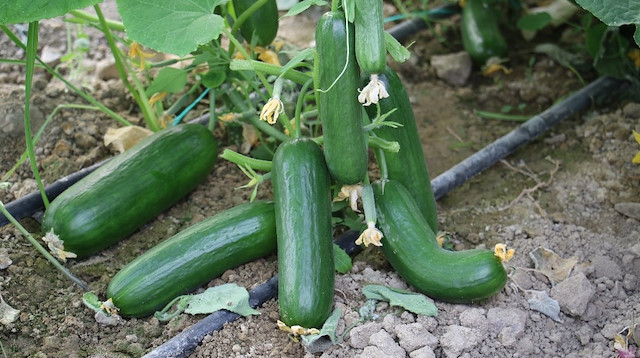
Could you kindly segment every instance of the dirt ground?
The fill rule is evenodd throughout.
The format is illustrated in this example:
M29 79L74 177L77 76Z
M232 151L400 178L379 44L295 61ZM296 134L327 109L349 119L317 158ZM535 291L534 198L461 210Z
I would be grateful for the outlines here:
M541 137L453 191L438 202L440 228L449 232L456 249L493 246L500 241L517 252L508 265L514 269L503 292L480 304L460 305L437 302L438 317L423 317L382 303L377 305L378 320L359 323L337 344L324 353L308 354L300 344L276 328L277 302L272 299L259 309L262 315L239 319L206 338L192 357L537 357L615 357L614 336L640 316L640 209L640 166L630 162L640 147L633 139L632 130L640 131L640 103L614 99L565 120ZM499 73L485 78L475 69L464 86L453 86L438 77L430 64L433 56L462 51L455 32L448 31L444 43L431 31L423 31L410 38L412 57L407 63L393 65L403 77L412 101L432 178L519 125L515 122L484 119L475 114L475 109L497 112L510 105L516 114L536 114L583 86L572 72L545 55L532 52L533 45L561 30L566 32L558 44L571 46L568 28L545 32L532 43L510 38L510 74ZM21 311L17 320L0 328L0 341L8 357L141 357L203 317L181 315L164 324L154 318L126 319L116 326L101 325L81 302L82 292L60 274L11 225L0 228L0 254L12 263L0 272L0 292L7 303ZM246 183L246 178L236 166L221 159L207 180L186 198L126 240L90 258L66 264L102 298L111 277L136 256L179 231L214 214L249 200L250 190L234 189ZM103 113L65 108L57 113L37 146L36 155L46 184L113 154L102 143L102 136L116 124ZM343 308L338 334L359 320L359 310L366 300L360 289L371 282L411 290L373 247L356 256L352 271L336 277L335 306ZM19 158L25 145L22 133L23 73L19 65L0 64L0 173L5 174ZM109 107L135 123L142 120L119 81L95 75L110 61L100 33L88 30L92 50L84 57L79 82ZM36 74L33 116L38 127L58 104L85 103L45 73ZM276 273L276 259L275 255L230 270L206 286L234 282L250 290ZM567 278L554 284L536 270L530 254L541 246L566 259L575 258L575 265ZM11 188L0 191L0 199L6 204L37 189L28 165L23 165L10 178ZM42 22L40 48L66 53L65 23L57 19ZM534 291L545 291L561 305L557 321L529 307ZM295 26L297 21L285 21L280 35L289 41L293 36L303 43L312 37ZM0 58L23 58L24 54L0 35ZM21 221L34 235L39 235L39 214ZM257 197L270 198L271 186L263 184ZM296 24L308 28L314 19L302 18ZM587 83L596 77L591 73L584 73ZM230 146L221 138L221 150ZM195 110L191 117L198 117L203 110Z

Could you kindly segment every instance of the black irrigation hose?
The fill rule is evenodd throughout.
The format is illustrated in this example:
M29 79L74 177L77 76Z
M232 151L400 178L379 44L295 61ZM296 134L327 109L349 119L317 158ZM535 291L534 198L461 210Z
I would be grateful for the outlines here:
M627 87L628 83L608 76L603 76L591 83L554 106L531 118L517 128L475 153L432 180L432 186L435 198L439 199L455 188L461 185L475 175L488 168L513 152L519 147L535 139L551 127L561 121L588 106L596 99L602 99L621 92Z
M227 323L232 322L241 317L240 315L226 310L222 310L213 313L204 318L167 341L150 352L143 356L143 358L180 358L189 356L201 343L204 338L215 331L220 330ZM260 306L277 295L278 289L278 274L249 292L249 303L251 307L256 308ZM335 239L335 243L337 244L350 255L354 255L361 251L361 247L355 244L355 240L360 234L355 231L347 231Z
M426 29L428 25L423 16L418 16L402 22L392 27L386 31L399 41L401 41L413 35L422 30ZM426 15L427 19L432 20L445 19L461 11L457 3L456 3L429 10Z

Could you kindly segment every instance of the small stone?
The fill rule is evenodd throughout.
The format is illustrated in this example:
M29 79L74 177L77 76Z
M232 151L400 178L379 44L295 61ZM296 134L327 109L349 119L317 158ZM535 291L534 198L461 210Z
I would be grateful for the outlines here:
M126 335L125 338L128 341L133 343L138 342L138 338L137 335L133 334L129 334L131 335Z
M384 330L380 330L370 336L369 344L377 347L384 353L386 357L391 358L397 357L400 358L404 358L406 354L405 350L398 345L393 338L388 332Z
M400 346L407 352L412 352L427 345L431 348L435 348L438 344L438 340L435 336L428 332L424 326L418 323L413 323L411 324L399 325L395 327L395 332L398 338Z
M409 354L410 358L436 358L436 356L432 348L428 346L424 347L414 351Z
M594 268L595 278L608 278L612 280L622 280L623 274L621 267L614 261L608 257L603 255L602 257L598 255L593 259L592 264Z
M375 346L367 346L360 355L356 356L359 358L387 358L387 355L379 348Z
M558 301L559 304L562 311L573 316L581 316L586 310L589 302L595 293L596 292L595 288L582 272L578 272L564 280L554 287L551 291L551 296Z
M635 119L640 118L640 103L636 103L632 102L624 106L622 110L623 115L627 117Z
M382 326L376 322L368 322L358 326L354 327L349 334L349 344L354 348L362 349L367 346L371 335L381 330Z
M487 314L487 318L490 329L498 338L503 346L513 346L523 335L527 320L527 313L522 310L514 308L491 308Z
M615 204L614 209L620 213L621 214L634 219L636 220L640 220L640 203L628 202L621 202L623 203L619 203Z
M74 141L79 148L87 150L92 148L96 146L97 145L97 141L95 138L88 134L83 132L77 132L74 136Z
M459 319L462 326L473 328L481 329L485 329L487 325L487 319L485 315L486 310L482 308L470 308L465 310L460 314Z
M431 58L431 65L435 70L437 77L454 86L463 86L467 81L471 73L472 67L471 59L468 53L464 51L456 53L443 55L433 55Z
M445 332L441 338L440 343L444 351L446 357L457 357L464 351L473 348L482 341L482 334L479 330L461 326L453 325L447 327Z
M382 327L389 332L394 332L395 325L396 326L400 324L399 320L397 316L391 314L387 314L383 319L382 323Z

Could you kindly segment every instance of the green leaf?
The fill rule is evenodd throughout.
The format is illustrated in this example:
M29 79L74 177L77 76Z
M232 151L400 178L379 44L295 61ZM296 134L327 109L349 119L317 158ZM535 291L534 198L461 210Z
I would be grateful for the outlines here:
M344 0L345 15L346 15L348 22L353 23L355 16L355 14L356 0Z
M83 294L82 299L84 305L89 308L96 312L98 312L103 311L101 307L102 303L98 297L94 292L87 292Z
M336 344L338 340L336 335L336 331L341 314L341 308L336 308L326 320L318 334L315 334L300 336L307 351L313 354L322 352L329 348L332 344Z
M518 19L517 23L517 27L522 30L526 30L535 31L542 29L550 23L552 19L551 15L545 12L540 12L542 13L538 13L526 15Z
M319 6L323 6L329 4L325 1L321 0L304 0L297 3L289 9L287 13L281 17L287 17L296 15L306 10L310 7L314 5Z
M161 0L157 1L137 0L117 0L118 9L123 21L128 38L154 50L182 56L196 50L199 45L207 43L218 38L224 28L225 24L222 17L213 13L216 7L225 2L221 0Z
M185 70L169 67L167 67L160 70L149 87L146 91L147 96L160 92L176 93L182 90L186 84L187 80L187 73Z
M585 35L585 46L589 54L593 59L597 56L600 50L605 31L608 29L607 24L600 23L586 30Z
M603 22L610 26L618 26L626 24L640 24L640 0L611 0L607 1L599 0L575 0L579 5L591 13Z
M0 24L10 24L30 22L61 16L73 10L92 6L101 2L103 0L66 0L62 1L40 0L5 0L0 3Z
M202 76L202 81L203 85L209 88L216 88L223 84L226 79L226 71L222 68L213 68Z
M437 316L437 308L431 299L421 294L388 287L380 285L368 285L363 288L363 294L369 299L388 302L392 306L399 306L414 313L429 316Z
M337 244L333 244L334 259L335 265L335 270L342 274L343 274L351 270L352 266L352 261L349 255L341 248Z
M410 54L409 50L396 40L393 36L386 32L384 32L386 47L388 52L396 62L402 63L410 58Z
M249 302L249 293L245 288L239 286L234 283L229 283L218 286L211 287L202 293L191 296L184 313L195 314L207 314L224 309L244 316L253 315L259 315L260 312L250 307Z

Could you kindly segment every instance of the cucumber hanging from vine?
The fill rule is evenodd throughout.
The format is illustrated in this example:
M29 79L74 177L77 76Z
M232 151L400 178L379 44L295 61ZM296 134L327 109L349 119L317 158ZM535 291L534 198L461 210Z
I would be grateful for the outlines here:
M331 175L338 181L348 185L360 182L366 174L368 161L366 138L362 124L362 107L356 99L359 81L359 72L353 51L354 45L354 35L353 26L347 23L343 12L326 12L320 19L316 28L316 49L317 93L319 115L322 122L324 155Z
M355 6L354 24L355 30L355 52L357 61L363 73L370 75L370 81L360 92L358 99L363 106L367 106L377 103L379 100L388 96L387 90L384 85L378 78L378 74L381 73L386 65L386 42L383 24L383 0L355 0Z

